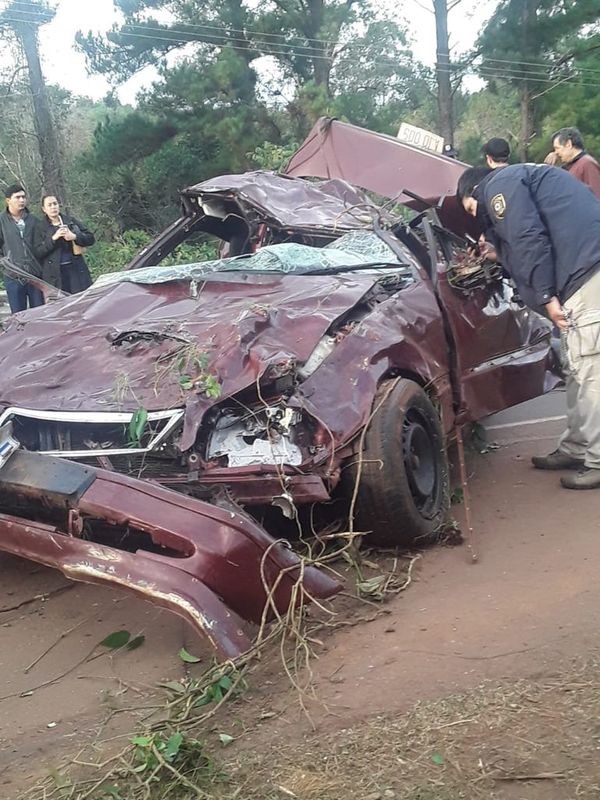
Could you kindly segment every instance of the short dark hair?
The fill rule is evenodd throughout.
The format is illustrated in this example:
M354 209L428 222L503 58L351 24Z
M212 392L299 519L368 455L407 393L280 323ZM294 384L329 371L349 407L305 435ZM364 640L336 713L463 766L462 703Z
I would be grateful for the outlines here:
M42 196L41 201L41 205L43 208L45 201L50 197L54 197L59 203L57 195L50 193Z
M569 140L571 141L573 146L578 149L584 149L584 144L582 136L578 128L574 127L566 127L560 129L553 134L551 139L552 145L557 137L560 144L563 145Z
M482 150L484 156L488 156L498 163L508 163L510 155L510 147L508 141L502 138L497 137L493 137L483 145Z
M491 173L492 169L486 166L476 166L468 169L460 176L457 187L457 196L460 202L466 197L472 197L475 189L487 175Z
M13 184L8 186L5 190L5 198L8 199L12 197L13 195L22 192L26 192L23 186L19 184Z

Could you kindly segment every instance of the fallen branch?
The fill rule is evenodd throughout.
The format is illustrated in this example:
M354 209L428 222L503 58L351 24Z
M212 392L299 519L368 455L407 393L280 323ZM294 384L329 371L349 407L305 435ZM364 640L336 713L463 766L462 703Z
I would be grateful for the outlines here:
M33 597L23 601L14 606L0 608L0 614L18 610L23 607L38 601L44 601L51 597L73 588L76 584L70 583L45 593L36 595Z
M201 798L206 798L209 796L196 785L190 781L178 770L164 759L157 747L153 744L151 748L155 757L161 766L173 774L180 783L195 793L196 797Z
M89 617L83 620L82 620L67 630L62 632L56 640L49 646L30 664L23 670L26 675L34 667L64 639L73 632L90 619L92 618Z
M566 775L562 773L543 772L536 774L514 775L500 776L487 776L493 778L493 780L500 781L531 781L554 780L566 779Z

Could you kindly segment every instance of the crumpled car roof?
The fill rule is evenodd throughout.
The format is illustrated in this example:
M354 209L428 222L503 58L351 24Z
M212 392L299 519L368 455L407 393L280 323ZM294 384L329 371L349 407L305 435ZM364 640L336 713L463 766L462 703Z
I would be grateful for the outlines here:
M348 230L360 228L372 222L371 210L376 211L376 207L361 190L355 188L344 180L327 180L317 184L300 178L263 171L255 171L243 174L219 176L187 188L181 193L188 197L204 197L211 195L222 198L235 196L245 213L258 212L265 222L284 228L289 227L296 230L322 228Z
M289 162L285 171L287 175L298 177L314 177L326 179L340 179L385 197L396 197L402 202L413 203L414 199L402 194L402 190L407 189L433 204L448 193L454 194L459 177L469 165L447 157L406 144L393 137L329 118L322 117L317 121L305 140Z

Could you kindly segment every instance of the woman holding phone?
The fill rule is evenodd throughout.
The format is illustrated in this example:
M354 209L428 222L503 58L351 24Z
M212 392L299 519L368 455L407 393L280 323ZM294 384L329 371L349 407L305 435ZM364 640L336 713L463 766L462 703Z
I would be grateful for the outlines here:
M81 222L68 215L61 215L59 202L54 195L47 195L42 198L42 209L45 217L38 223L34 236L34 253L42 264L42 278L48 283L70 294L78 293L89 287L92 281L87 265L83 256L83 248L93 245L95 241L94 235Z

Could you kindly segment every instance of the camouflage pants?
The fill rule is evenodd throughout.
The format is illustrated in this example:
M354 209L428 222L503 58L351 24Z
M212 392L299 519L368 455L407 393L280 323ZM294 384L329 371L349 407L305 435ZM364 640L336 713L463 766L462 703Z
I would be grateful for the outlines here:
M600 270L563 304L570 315L570 328L562 334L566 359L567 429L559 441L559 451L584 460L587 467L600 469Z

